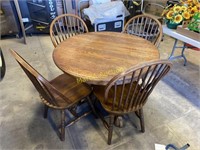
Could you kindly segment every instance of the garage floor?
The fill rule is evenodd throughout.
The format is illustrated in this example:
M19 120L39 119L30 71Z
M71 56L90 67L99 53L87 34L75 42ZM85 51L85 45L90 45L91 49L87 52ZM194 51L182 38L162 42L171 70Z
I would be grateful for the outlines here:
M66 134L65 141L61 142L54 130L55 125L59 123L59 119L60 115L58 111L51 110L47 119L43 119L43 105L40 101L38 94L27 77L11 55L8 50L10 48L14 49L20 54L46 78L51 79L62 72L55 66L52 58L53 46L48 35L36 36L28 37L28 45L23 44L21 39L1 39L1 46L4 54L7 67L7 71L4 79L0 83L0 149L92 149L126 149L149 150L153 150L156 143L166 145L170 143L180 147L188 143L192 146L188 149L195 150L200 150L200 58L200 51L195 51L188 48L185 53L188 60L187 66L183 66L183 59L173 61L174 66L172 70L156 87L144 108L144 112L146 128L145 134L139 131L139 121L134 113L128 116L124 117L125 125L123 128L114 127L113 141L111 146L107 145L107 131L104 127L100 119L95 119L92 114L82 119L72 126L66 129ZM166 36L160 46L160 54L162 59L167 59L173 46L173 39Z

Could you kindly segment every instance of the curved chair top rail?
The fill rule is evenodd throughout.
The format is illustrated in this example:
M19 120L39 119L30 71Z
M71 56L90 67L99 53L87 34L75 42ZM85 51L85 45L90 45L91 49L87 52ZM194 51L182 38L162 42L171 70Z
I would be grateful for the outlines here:
M150 15L144 14L139 15L135 16L128 20L128 21L125 25L123 32L128 34L132 34L143 38L152 42L157 47L158 47L163 35L162 26L160 22L154 17Z
M160 9L161 10L162 8L162 11L165 7L163 5L156 3L148 3L144 6L143 13L146 13L146 10L147 8L152 6Z
M78 34L87 33L88 31L88 29L85 23L80 17L73 14L64 14L55 18L52 22L50 26L50 35L52 42L54 46L55 47L60 44L63 40L67 40L66 39Z

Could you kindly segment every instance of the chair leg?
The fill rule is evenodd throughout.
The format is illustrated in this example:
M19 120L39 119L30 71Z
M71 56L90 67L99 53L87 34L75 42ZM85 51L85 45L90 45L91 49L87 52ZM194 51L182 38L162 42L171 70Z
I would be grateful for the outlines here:
M143 132L145 132L145 128L144 121L143 109L141 108L139 111L139 117L140 115L139 119L140 118L141 132L145 133Z
M110 115L109 123L108 132L108 145L110 145L112 140L113 127L114 121L114 115Z
M61 110L61 138L60 136L62 142L63 141L65 140L65 111L63 110Z
M94 105L91 100L89 96L87 96L87 99L90 106L96 119L98 118L98 114L95 109L94 106Z
M44 112L43 116L46 120L48 113L48 109L50 108L46 105L44 105Z

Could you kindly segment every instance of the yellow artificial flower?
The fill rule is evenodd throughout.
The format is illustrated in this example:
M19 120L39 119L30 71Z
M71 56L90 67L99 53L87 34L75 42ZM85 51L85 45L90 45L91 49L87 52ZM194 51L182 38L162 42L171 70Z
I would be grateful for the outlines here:
M191 0L187 2L187 5L190 7L194 6L193 5L193 0Z
M179 23L183 20L183 19L182 15L179 14L175 16L173 21L178 24Z
M174 12L180 12L181 11L181 7L179 6L175 6L173 9Z
M192 4L193 2L193 0L188 0L187 2L188 4Z
M186 19L190 19L190 13L186 11L184 12L183 13L183 17Z
M167 18L168 19L172 19L173 15L173 11L169 11L166 16Z
M199 0L180 0L180 3L178 4L176 4L172 7L171 8L167 7L163 10L162 16L169 21L176 23L179 23L183 21L183 19L186 20L192 19L190 18L197 12L199 12L200 14L200 4Z
M194 13L198 12L198 10L196 6L195 5L192 9L191 7L190 13L193 17Z
M187 7L185 6L181 6L181 10L184 11L188 10L187 9Z
M169 11L170 10L163 10L163 11L161 15L161 16L165 16Z
M199 5L199 1L197 0L193 0L193 4L197 5L198 3Z
M200 4L197 4L197 7L199 13L200 11Z

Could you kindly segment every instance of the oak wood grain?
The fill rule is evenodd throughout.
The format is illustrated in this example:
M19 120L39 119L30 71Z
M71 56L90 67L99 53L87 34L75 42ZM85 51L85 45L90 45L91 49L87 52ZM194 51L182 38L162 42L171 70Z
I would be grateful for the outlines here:
M88 33L75 36L64 41L59 45L55 49L53 53L53 59L58 68L59 68L66 73L74 76L78 78L81 78L90 83L98 85L103 85L107 84L110 79L114 76L123 71L135 65L149 61L155 60L159 60L159 53L157 48L150 42L142 38L135 36L122 33L112 32L92 32Z

